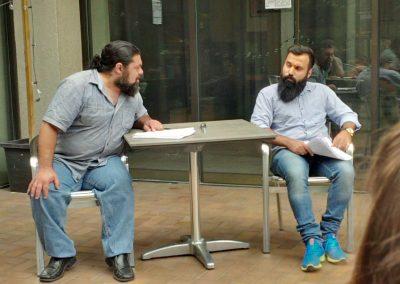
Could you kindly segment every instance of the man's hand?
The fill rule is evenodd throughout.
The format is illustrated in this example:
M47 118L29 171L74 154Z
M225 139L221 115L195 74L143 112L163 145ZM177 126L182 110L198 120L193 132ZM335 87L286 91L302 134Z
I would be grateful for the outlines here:
M60 185L58 178L53 168L49 167L47 168L41 168L36 175L32 180L29 185L27 193L33 198L38 199L39 199L41 194L47 199L49 190L49 187L50 183L54 183L55 187L58 189Z
M334 138L332 146L336 147L340 149L345 152L346 152L349 146L352 142L352 136L345 130L341 130Z
M336 85L334 84L328 84L330 85L326 85L334 91L338 90L337 89Z
M288 145L288 149L294 153L300 155L305 155L309 154L312 156L314 155L310 148L309 148L307 144L301 141L293 140L292 139Z
M148 119L150 120L145 121L143 126L143 130L147 132L149 131L153 131L162 130L164 129L162 123L159 122L159 121L152 119Z

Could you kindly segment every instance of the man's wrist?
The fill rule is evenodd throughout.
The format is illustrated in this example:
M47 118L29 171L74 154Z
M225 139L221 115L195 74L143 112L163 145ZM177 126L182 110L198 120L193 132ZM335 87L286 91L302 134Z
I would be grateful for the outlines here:
M355 130L353 128L349 127L346 128L342 130L346 131L352 138L354 136L355 132Z

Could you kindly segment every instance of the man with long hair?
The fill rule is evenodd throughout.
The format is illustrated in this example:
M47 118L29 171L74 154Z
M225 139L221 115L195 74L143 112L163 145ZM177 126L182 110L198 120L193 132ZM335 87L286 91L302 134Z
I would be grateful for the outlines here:
M338 230L353 190L354 176L354 169L351 161L344 161L313 154L305 141L318 137L329 137L328 130L326 126L326 115L342 128L333 141L333 145L345 151L351 143L354 132L361 126L355 113L339 99L329 87L319 83L307 82L311 75L314 62L313 50L305 46L296 45L289 48L283 67L279 83L263 88L258 95L251 120L255 124L262 128L272 129L278 136L271 142L274 144L271 170L286 180L290 204L298 224L297 229L301 236L306 248L301 267L302 271L313 271L322 267L321 262L327 257L328 261L334 263L346 260L346 255L341 248L337 239ZM329 189L327 207L320 224L316 223L312 208L312 203L307 181L310 174L328 177L332 183Z
M49 263L39 277L42 282L50 282L59 279L76 261L76 252L73 242L65 232L66 211L70 200L70 193L84 189L93 190L100 206L103 223L102 242L107 264L113 268L113 277L120 281L129 281L135 277L128 258L133 248L134 224L134 198L130 175L120 158L123 146L123 137L133 126L149 131L162 130L162 124L148 115L139 91L139 82L143 75L142 62L139 49L131 43L123 41L113 41L104 47L100 56L96 55L91 64L91 69L73 74L61 82L43 118L39 133L38 147L39 151L39 169L29 186L28 193L31 197L33 216L42 245L51 258Z

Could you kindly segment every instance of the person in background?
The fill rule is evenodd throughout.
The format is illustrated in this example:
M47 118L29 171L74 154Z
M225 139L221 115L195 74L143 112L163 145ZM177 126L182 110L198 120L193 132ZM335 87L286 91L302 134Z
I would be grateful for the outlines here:
M400 220L399 222L400 211L400 123L398 123L383 137L373 157L373 161L368 175L367 187L372 193L372 208L362 242L357 255L356 262L351 283L354 284L379 284L383 283L388 284L395 284L400 283Z
M316 47L315 52L315 63L313 67L312 75L311 80L319 83L326 84L327 77L343 77L344 73L343 64L341 59L335 55L335 48L334 44L332 40L326 40ZM335 85L327 85L333 89L337 89Z

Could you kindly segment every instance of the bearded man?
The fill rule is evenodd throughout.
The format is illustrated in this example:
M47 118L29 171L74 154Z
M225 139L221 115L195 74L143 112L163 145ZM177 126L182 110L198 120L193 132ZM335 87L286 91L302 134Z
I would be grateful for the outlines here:
M128 281L134 279L134 273L129 264L128 255L133 250L134 222L134 197L130 175L120 158L123 146L123 137L133 126L149 131L162 130L162 124L148 115L140 94L138 84L143 75L142 62L139 49L131 43L123 41L114 41L104 47L100 56L96 55L91 64L91 69L73 74L61 82L45 114L40 128L38 144L39 154L39 170L29 185L28 194L30 194L33 214L39 236L45 250L51 258L49 263L39 277L41 282L49 282L59 279L76 261L76 252L73 242L65 232L66 212L71 192L87 189L93 190L100 206L103 223L102 242L107 264L113 268L114 278L120 281Z
M261 90L258 95L252 116L250 121L260 127L273 130L277 135L273 142L274 146L272 156L271 170L275 174L284 178L287 184L289 201L298 224L297 228L306 247L301 267L302 271L313 271L322 267L321 262L327 258L329 262L337 263L346 260L346 255L341 248L337 238L338 230L353 190L354 178L354 169L351 161L344 161L313 154L305 142L319 136L329 137L326 121L326 116L340 126L341 130L333 140L333 145L345 151L351 143L355 131L361 127L356 113L343 103L329 87L319 83L307 82L311 75L314 62L314 53L310 47L296 45L289 48L281 73L281 77L278 84L271 85ZM319 225L316 221L312 209L312 203L307 180L310 175L325 176L332 181L328 194L327 207Z

